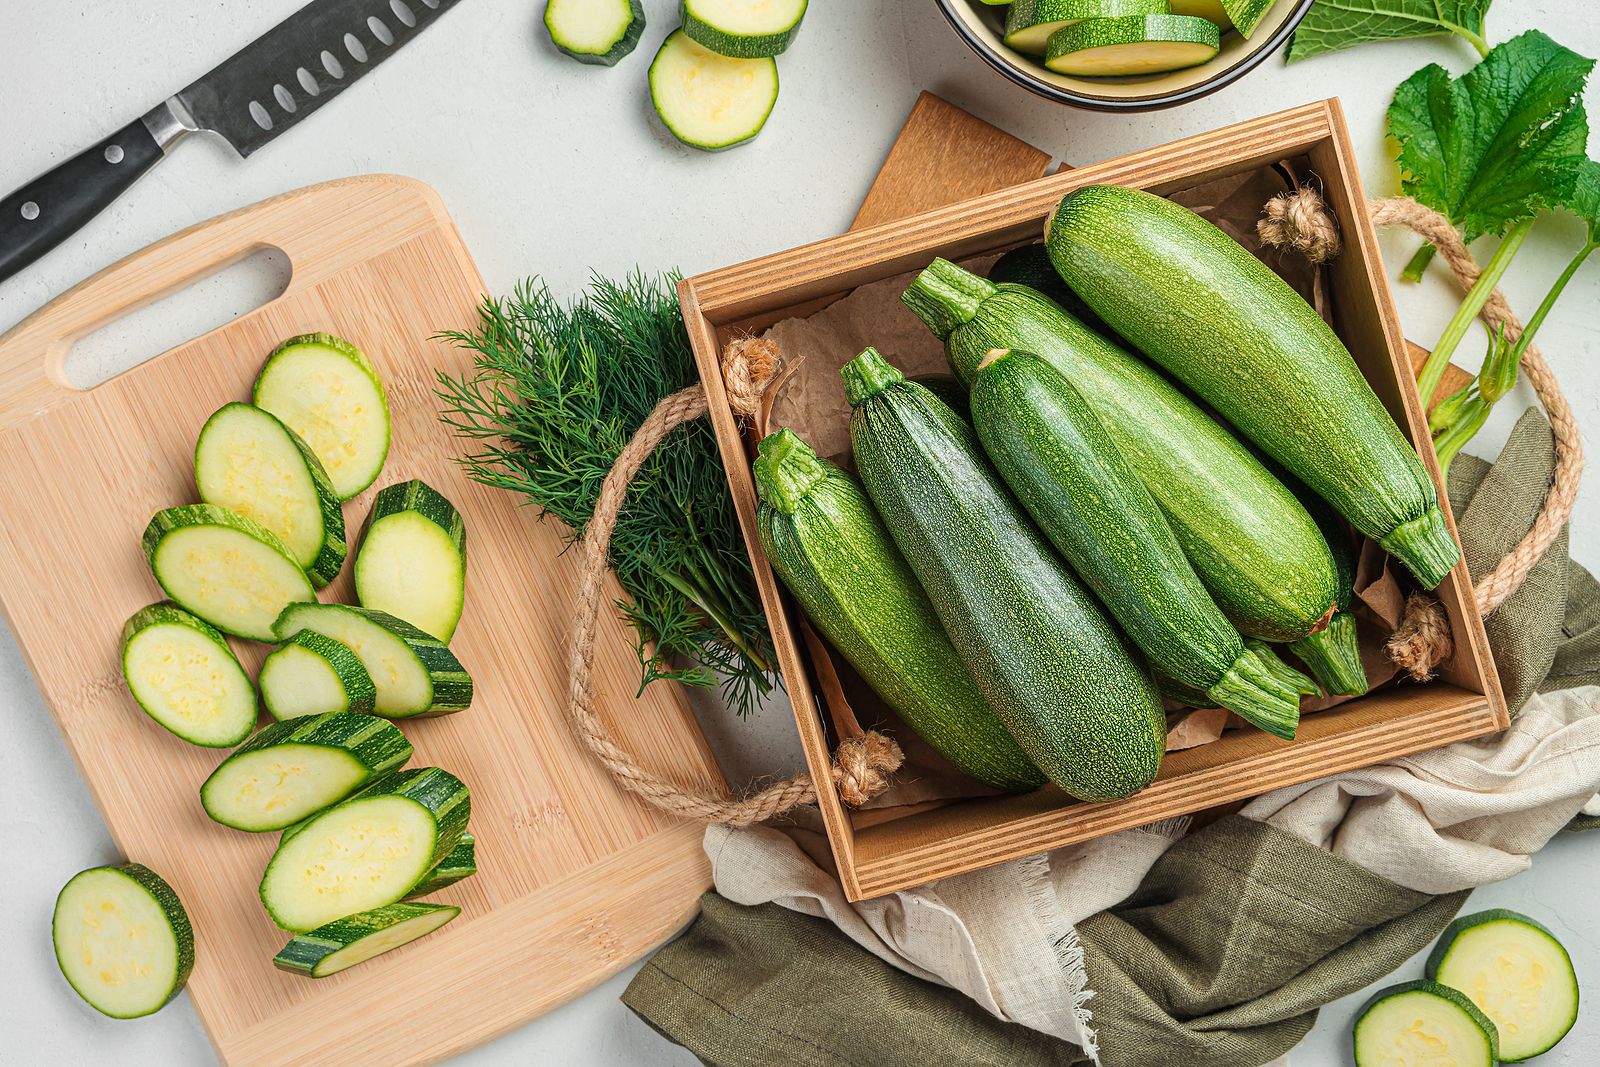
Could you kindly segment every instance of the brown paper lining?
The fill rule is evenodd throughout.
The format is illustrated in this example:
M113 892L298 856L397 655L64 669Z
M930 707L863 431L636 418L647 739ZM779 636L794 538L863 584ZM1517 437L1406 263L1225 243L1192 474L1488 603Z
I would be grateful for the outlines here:
M899 299L916 272L864 285L810 316L779 321L763 334L778 344L788 366L802 360L771 407L770 426L792 428L819 453L849 467L848 406L840 384L839 369L867 346L875 347L908 376L950 372L942 344ZM916 734L802 618L801 627L834 744L872 728L897 739L906 760L889 790L864 806L868 809L886 809L997 794L959 771ZM1212 221L1268 265L1308 301L1319 302L1314 269L1301 255L1264 248L1255 230L1265 202L1290 187L1284 170L1268 167L1172 193L1171 198ZM1383 652L1383 645L1401 618L1405 592L1379 546L1369 541L1363 544L1354 589L1362 658L1372 688L1392 683L1400 672ZM1169 704L1167 747L1169 752L1209 743L1246 723L1223 709L1195 709ZM1354 698L1328 697L1303 702L1302 713L1313 713ZM992 255L962 261L962 266L984 276L998 256ZM1304 160L1289 162L1289 170L1304 174Z

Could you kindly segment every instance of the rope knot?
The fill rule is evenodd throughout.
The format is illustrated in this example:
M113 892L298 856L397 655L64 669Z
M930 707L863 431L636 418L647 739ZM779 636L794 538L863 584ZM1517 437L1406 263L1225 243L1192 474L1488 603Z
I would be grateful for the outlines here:
M1402 621L1385 644L1385 651L1392 661L1407 671L1413 680L1420 682L1432 679L1436 667L1453 654L1453 640L1448 619L1440 602L1429 594L1414 592L1407 597Z
M1257 221L1258 236L1268 246L1279 249L1293 249L1302 253L1312 264L1321 264L1337 256L1342 246L1336 222L1320 193L1307 185L1296 190L1274 196L1265 207L1265 217Z
M730 406L736 414L753 418L760 410L764 396L782 364L777 343L765 337L741 337L730 342L723 351L721 360L726 394Z
M836 750L832 774L842 799L849 807L858 807L884 792L890 784L890 776L904 763L904 755L899 745L889 736L869 730L859 737L843 739Z

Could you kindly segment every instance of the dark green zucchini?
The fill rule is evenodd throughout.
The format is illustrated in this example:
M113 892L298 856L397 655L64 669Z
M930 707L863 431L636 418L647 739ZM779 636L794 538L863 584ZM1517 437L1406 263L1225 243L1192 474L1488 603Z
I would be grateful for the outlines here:
M786 586L818 628L863 677L925 740L966 774L1000 789L1035 789L1045 781L987 704L941 627L937 615L855 480L820 457L795 434L785 428L762 440L753 470L760 501L758 523L764 552Z
M1409 569L1427 589L1437 586L1460 559L1460 550L1439 508L1436 489L1422 464L1336 334L1300 295L1231 237L1187 208L1142 190L1094 184L1064 197L1047 226L1046 243L1059 274L1116 332L1159 363Z
M1294 668L1279 657L1274 646L1254 638L1244 638L1244 647L1253 653L1262 665L1284 684L1295 690L1301 696L1321 696L1324 692L1313 678ZM1162 670L1158 665L1152 664L1152 675L1161 697L1195 708L1215 706L1206 692L1184 683Z
M843 368L855 461L867 491L987 701L1040 770L1065 792L1084 800L1112 799L1136 792L1154 779L1164 751L1165 719L1151 681L1099 607L1021 512L981 454L975 432L927 389L908 382L870 347Z
M1330 695L1365 695L1370 685L1361 658L1357 620L1353 614L1354 584L1358 558L1358 545L1347 522L1330 506L1291 475L1284 475L1284 484L1296 495L1316 523L1331 551L1336 573L1336 611L1326 628L1289 644L1289 648L1307 667Z
M982 361L971 394L973 424L990 460L1042 531L1151 662L1182 683L1205 692L1210 706L1224 707L1277 737L1293 738L1298 722L1298 689L1285 684L1248 649L1198 578L1158 507L1085 400L1054 367L1030 353L997 348Z
M988 280L996 285L1007 283L1025 286L1037 291L1053 300L1081 322L1095 330L1109 335L1110 331L1085 302L1069 289L1056 271L1043 242L1019 247L1003 254L989 269Z
M1245 634L1273 641L1295 641L1323 627L1335 608L1336 576L1330 551L1307 512L1244 446L1159 373L1066 313L1061 307L1033 289L1014 284L995 285L947 261L935 260L907 289L902 298L945 343L952 366L970 384L984 355L993 348L1015 348L1034 353L1057 369L1088 401L1119 449L1160 506L1189 561L1227 617Z

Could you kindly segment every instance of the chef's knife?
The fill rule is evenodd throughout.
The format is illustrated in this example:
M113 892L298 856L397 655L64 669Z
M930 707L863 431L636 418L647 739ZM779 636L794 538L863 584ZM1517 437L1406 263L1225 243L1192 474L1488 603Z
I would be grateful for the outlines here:
M204 76L99 143L33 180L0 202L0 282L20 271L75 232L109 205L187 135L204 130L218 134L245 158L314 112L425 29L458 0L313 0Z

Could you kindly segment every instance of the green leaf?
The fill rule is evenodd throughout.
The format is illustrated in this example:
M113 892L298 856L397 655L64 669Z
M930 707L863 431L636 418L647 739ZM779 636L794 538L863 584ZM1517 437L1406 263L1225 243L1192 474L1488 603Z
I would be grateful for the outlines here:
M1586 222L1588 229L1587 244L1600 246L1600 163L1585 158L1579 166L1572 194L1564 206Z
M1482 54L1489 50L1484 38L1484 22L1491 0L1316 0L1294 33L1288 53L1288 62L1339 51L1369 41L1391 40L1454 33L1468 40Z
M1457 79L1436 64L1421 69L1399 87L1388 113L1389 130L1400 144L1399 164L1404 193L1446 215L1462 229L1467 240L1503 232L1508 225L1570 200L1581 164L1586 161L1587 120L1581 97L1593 61L1564 48L1539 31L1529 31L1499 46L1469 72Z

